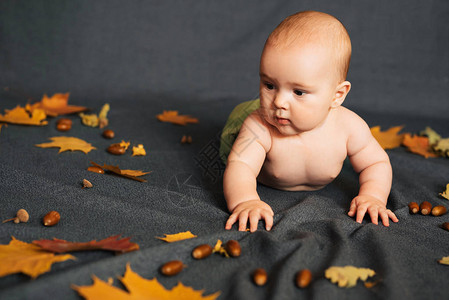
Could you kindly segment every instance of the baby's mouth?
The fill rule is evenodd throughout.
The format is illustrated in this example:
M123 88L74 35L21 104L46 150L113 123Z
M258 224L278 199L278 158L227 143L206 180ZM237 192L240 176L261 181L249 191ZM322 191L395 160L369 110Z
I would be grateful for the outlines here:
M281 125L286 125L290 124L290 120L285 118L278 117L276 116L275 118L277 123Z

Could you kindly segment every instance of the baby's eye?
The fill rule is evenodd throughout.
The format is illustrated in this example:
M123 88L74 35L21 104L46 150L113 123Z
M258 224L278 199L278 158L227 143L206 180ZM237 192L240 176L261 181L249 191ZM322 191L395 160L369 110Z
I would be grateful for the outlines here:
M298 90L294 90L294 93L299 96L302 96L304 93L302 91Z
M274 89L274 85L270 83L265 83L266 88L269 90L273 90Z

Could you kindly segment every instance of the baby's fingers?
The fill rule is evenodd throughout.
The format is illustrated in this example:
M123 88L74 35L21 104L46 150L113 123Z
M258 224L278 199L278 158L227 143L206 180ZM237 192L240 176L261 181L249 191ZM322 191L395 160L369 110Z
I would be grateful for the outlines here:
M399 221L397 217L391 210L387 210L387 213L389 217L392 221L396 223L397 222Z
M374 209L369 212L371 220L373 224L378 225L378 221L379 213L377 209ZM381 216L382 220L384 220L383 215L382 213Z
M247 224L248 220L248 211L244 210L245 211L240 212L239 219L239 231L246 231Z
M386 212L381 213L382 222L384 226L389 226L389 219L390 219L394 222L398 222L398 218L396 216L392 211L388 209L388 210L384 211Z
M359 206L357 210L356 222L361 223L362 223L362 222L367 210L367 207L363 206Z
M273 214L272 214L269 212L263 212L262 215L265 221L265 227L267 231L270 231L273 225Z
M225 228L226 230L230 230L232 227L232 225L236 222L238 218L238 214L234 214L236 213L232 214L231 215L228 219L226 223Z
M351 218L352 217L355 215L357 207L356 202L353 200L350 205L350 210L349 208L348 214Z
M253 211L249 214L250 228L250 232L253 232L257 230L258 224L259 221L261 217L259 213L254 211Z

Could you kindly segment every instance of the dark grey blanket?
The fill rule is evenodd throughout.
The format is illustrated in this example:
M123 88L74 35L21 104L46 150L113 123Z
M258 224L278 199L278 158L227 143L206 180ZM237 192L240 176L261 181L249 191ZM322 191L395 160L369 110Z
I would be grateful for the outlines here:
M358 176L347 162L335 181L318 192L285 192L262 186L257 187L262 199L271 205L275 213L273 231L265 232L262 221L256 233L223 230L228 215L222 190L223 165L218 156L219 135L228 115L236 104L258 96L258 61L266 36L283 18L299 10L311 9L329 12L343 21L351 35L354 52L349 79L353 86L345 105L363 117L370 126L381 125L384 130L391 126L404 125L403 131L416 133L428 126L448 138L449 48L448 1L430 1L371 2L349 1L232 1L223 3L216 1L76 1L1 1L0 6L0 111L40 100L44 93L70 92L69 104L87 106L97 113L105 102L110 104L109 127L117 134L113 140L103 139L100 129L83 126L77 114L69 116L73 121L72 130L64 134L55 129L57 118L50 118L46 127L2 126L0 133L0 220L11 218L20 207L31 213L29 223L15 224L11 222L0 225L0 244L8 244L12 236L25 242L54 237L70 241L84 242L119 234L140 245L140 250L120 255L104 251L73 252L77 259L54 264L50 271L33 280L20 273L0 278L0 299L81 299L70 285L90 285L92 274L105 281L112 276L115 286L123 288L116 277L123 275L127 263L144 278L156 278L168 289L180 282L208 294L220 291L219 299L447 299L449 292L449 267L436 262L449 254L449 233L439 226L449 220L449 215L435 217L409 214L407 204L412 201L449 206L448 201L439 196L449 181L449 158L423 158L401 147L388 151L395 175L388 205L400 221L387 227L373 225L366 217L361 225L346 215L350 201L358 192ZM323 276L328 267L345 265L370 268L376 271L379 283L369 290L361 283L350 289L339 288ZM239 240L242 247L242 256L228 259L216 254L200 262L191 257L192 248L201 243L215 244L219 240ZM47 142L50 137L64 135L84 139L97 148L87 154L39 148L34 145ZM97 174L87 171L91 161L127 169L150 171L143 183L109 174ZM114 156L105 151L110 144L122 140L146 146L147 156ZM200 123L181 126L160 122L155 117L164 110L175 110L198 118ZM175 277L163 277L158 270L163 262L181 259L188 267ZM300 290L294 284L294 274L305 267L311 270L314 279L308 289ZM258 288L251 282L250 273L260 266L268 271L268 285ZM188 230L197 235L194 239L168 243L155 238ZM61 213L61 222L53 227L43 227L41 218L51 209ZM180 144L182 135L192 135L192 144ZM94 188L82 189L83 178L92 182Z

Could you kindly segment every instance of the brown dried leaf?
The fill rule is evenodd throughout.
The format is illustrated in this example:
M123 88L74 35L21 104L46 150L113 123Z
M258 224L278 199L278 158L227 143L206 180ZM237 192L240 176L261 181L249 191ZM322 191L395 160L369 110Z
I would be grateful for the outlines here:
M112 172L120 176L135 180L141 182L146 182L147 180L138 177L136 176L140 176L151 173L152 172L145 172L137 170L121 170L118 166L114 166L105 164L102 166L92 161L91 162L92 165L102 169L105 170Z
M132 176L136 176L136 177L145 175L150 173L152 172L146 172L139 170L121 170L121 174L124 174Z
M61 239L45 240L36 240L31 243L37 245L43 249L50 252L59 253L63 253L76 251L95 250L102 250L113 251L119 253L124 253L134 251L139 249L138 244L130 242L130 237L126 238L119 239L120 235L116 235L104 239L99 241L94 240L87 242L69 242Z

